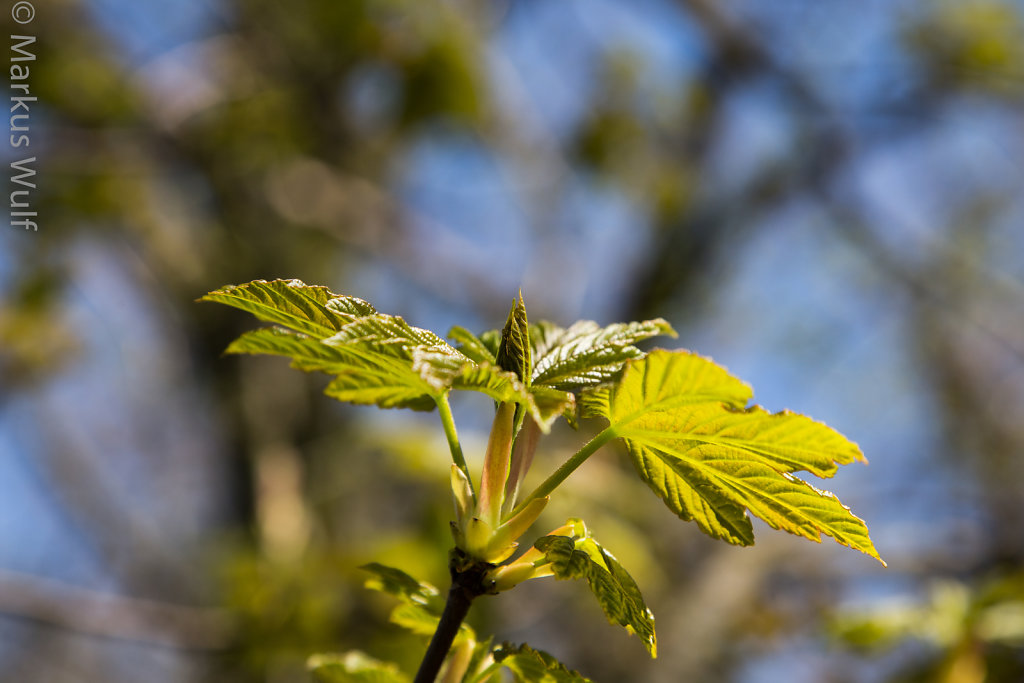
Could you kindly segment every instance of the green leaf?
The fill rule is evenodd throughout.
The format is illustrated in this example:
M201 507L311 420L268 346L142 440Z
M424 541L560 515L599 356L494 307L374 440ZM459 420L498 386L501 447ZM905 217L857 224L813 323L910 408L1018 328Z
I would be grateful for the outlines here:
M546 433L552 423L560 414L574 410L575 398L572 394L547 387L525 387L514 373L503 370L495 365L468 361L447 355L424 351L417 352L414 366L423 378L436 385L447 386L455 390L469 390L479 392L489 396L499 403L511 402L520 403Z
M344 402L373 405L385 408L406 407L421 410L431 410L435 405L435 399L441 393L413 367L413 362L400 346L382 344L373 339L360 339L350 343L336 336L320 340L278 327L254 330L243 334L228 347L227 353L257 353L286 356L292 359L292 367L306 371L320 371L337 377L325 390L326 394Z
M399 569L376 563L370 563L359 567L373 575L365 581L365 587L397 597L404 603L412 605L425 606L436 605L439 592L437 588L427 582L421 582ZM441 614L439 608L436 613Z
M410 603L404 603L396 606L388 617L390 621L416 635L429 638L433 636L439 626L441 610L440 606L432 606L428 607ZM458 644L467 641L475 642L476 638L475 630L464 621L460 626L454 644Z
M657 648L653 613L647 607L635 581L614 557L590 536L582 522L577 519L568 522L583 532L574 537L554 535L539 538L533 546L544 553L556 578L561 579L586 579L609 621L622 626L639 637L652 657L656 657Z
M291 357L294 367L307 371L320 371L337 376L324 392L339 400L361 404L429 410L449 387L437 385L415 362L417 354L431 353L435 356L450 356L463 363L471 362L434 333L409 325L400 317L380 314L368 303L359 299L335 295L325 288L308 286L297 280L278 280L273 282L255 281L244 285L224 287L200 299L223 303L251 312L259 319L281 326L245 333L227 348L229 353L263 353Z
M742 411L711 404L671 412L673 416L685 415L686 422L663 434L668 441L677 440L679 431L683 431L688 444L705 444L745 453L748 457L762 460L780 472L806 471L822 478L831 478L836 472L839 466L865 460L858 446L828 426L802 415L786 411L770 414L757 405ZM664 421L657 413L648 413L628 423L626 431L641 430L648 437L656 437Z
M576 397L571 393L550 387L540 386L530 386L529 393L536 411L531 411L534 419L545 433L549 431L551 423L560 415L567 417L571 424L575 416Z
M328 373L342 372L359 360L335 347L324 344L321 340L280 327L266 327L243 333L228 346L224 353L239 354L263 354L284 356L292 359L292 367L306 371L320 371Z
M370 563L359 568L374 575L363 584L366 588L392 595L400 600L400 604L393 609L389 617L391 622L406 629L415 634L430 637L436 631L443 608L438 589L429 583L420 581L399 569L376 563ZM460 627L458 639L475 639L475 632L468 624L462 623Z
M485 661L492 657L494 636L489 636L486 640L476 643L466 669L468 673L463 679L464 683L479 681L491 681L491 679L480 675L486 667Z
M499 402L528 402L528 393L513 372L505 371L493 364L476 363L462 356L456 356L446 352L418 348L414 355L413 367L424 380L435 387L478 391L487 395Z
M245 332L228 347L227 352L277 355L291 358L293 367L306 371L320 371L335 377L324 393L341 401L390 408L433 409L444 394L453 389L481 392L500 402L515 402L523 405L546 432L557 416L572 409L575 397L549 388L530 393L514 371L503 371L495 362L489 346L497 344L495 334L485 335L486 342L466 333L456 333L475 357L467 356L430 331L410 325L400 317L377 313L371 305L357 298L336 295L323 287L309 287L294 279L269 282L257 281L244 285L223 287L201 299L236 306L278 326ZM529 340L519 334L527 329L521 297L510 315L509 353ZM529 353L518 357L521 371L529 371Z
M198 300L222 303L249 312L262 321L273 323L318 338L323 338L332 335L347 323L357 318L376 313L369 303L357 298L338 295L321 286L309 286L297 279L268 281L258 280L242 285L230 285L206 294Z
M517 647L506 643L496 648L493 654L495 661L508 669L513 675L518 683L590 683L590 679L585 678L577 672L569 669L548 653L539 650L535 650L524 644Z
M822 534L882 561L873 545L864 522L852 514L831 492L821 491L791 474L803 470L824 478L834 475L837 465L864 459L858 447L834 430L807 417L786 412L771 415L758 407L739 409L745 386L722 370L709 367L710 362L687 352L654 351L642 360L630 362L619 384L604 394L603 404L595 395L587 406L608 418L615 435L623 438L639 475L680 518L694 521L708 534L738 545L753 544L753 531L745 509L774 527L819 542Z
M549 323L529 326L522 294L515 301L503 330L477 336L457 326L449 333L459 346L457 350L432 332L409 325L400 317L377 313L373 306L361 299L334 294L325 287L309 286L297 280L255 281L242 285L224 287L200 298L246 310L261 320L278 326L245 333L228 347L228 353L261 353L288 357L297 369L322 372L335 376L324 392L343 402L430 411L449 390L479 391L499 402L516 402L525 408L546 433L559 414L575 421L575 391L611 380L621 371L624 360L642 355L631 343L656 334L675 334L663 320L598 327L594 322L581 322L565 330ZM534 369L534 353L540 362Z
M453 326L447 336L456 342L456 348L465 355L476 362L495 365L498 348L501 342L501 333L495 330L485 333L479 337L460 326Z
M407 683L410 679L394 664L379 661L359 651L352 651L339 655L314 655L307 661L307 667L311 672L314 680L320 683Z
M394 608L389 617L391 622L417 635L431 637L438 628L440 616L420 606L412 604L401 604Z
M626 360L642 357L643 352L633 345L638 341L659 335L677 335L667 322L660 318L643 322L617 323L603 328L593 321L580 321L565 329L547 322L542 322L530 329L535 343L534 383L550 386L569 391L575 391L614 380L621 371Z
M505 370L513 372L525 386L529 386L532 378L532 350L530 342L530 331L524 302L521 292L511 308L501 335L500 341L495 360L498 366Z
M416 604L404 603L396 606L388 617L390 621L416 635L428 638L432 637L438 628L440 620L440 609L433 609ZM459 626L459 630L453 644L457 645L467 641L476 642L476 635L474 629L464 622Z
M411 326L400 317L381 314L375 314L354 321L346 325L333 336L323 340L323 344L334 348L352 360L346 366L328 370L337 376L324 392L341 401L366 404L375 404L381 407L410 407L416 409L430 409L448 388L424 371L431 364L423 358L453 357L457 362L471 362L432 332Z
M478 336L461 327L454 327L448 332L461 353L480 364L494 362L507 369L514 364L518 376L529 371L531 379L527 388L545 419L541 422L546 432L549 422L561 413L574 425L576 417L575 404L567 397L568 393L592 388L615 379L621 371L625 360L641 357L643 353L632 343L660 334L676 335L668 323L661 319L635 323L621 323L602 328L592 321L580 321L566 330L545 320L528 326L521 296L517 300L502 331L490 331ZM518 351L526 341L533 353Z
M585 416L604 416L614 423L629 421L631 407L644 412L666 411L689 405L712 402L742 409L754 395L749 385L733 376L726 370L709 359L688 351L667 351L658 349L647 355L648 362L631 363L630 381L623 380L614 388L616 400L614 407L610 402L612 387L597 387L584 394Z

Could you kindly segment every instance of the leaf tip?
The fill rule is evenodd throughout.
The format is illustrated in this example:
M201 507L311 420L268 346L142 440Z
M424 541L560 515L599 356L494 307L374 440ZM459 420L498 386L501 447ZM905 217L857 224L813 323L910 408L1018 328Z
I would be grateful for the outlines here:
M662 335L674 338L678 338L678 333L668 321L662 318L658 318L653 321Z

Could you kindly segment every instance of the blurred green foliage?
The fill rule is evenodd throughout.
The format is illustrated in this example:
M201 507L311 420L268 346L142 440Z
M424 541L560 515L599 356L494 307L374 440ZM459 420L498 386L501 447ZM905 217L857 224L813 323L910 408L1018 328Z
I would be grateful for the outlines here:
M934 84L940 91L950 88L960 88L1019 100L1024 88L1024 45L1020 42L1024 27L1018 8L1013 5L985 0L972 0L968 2L941 2L917 22L908 27L907 39L923 60L928 73Z
M940 681L951 683L982 683L987 680L1010 681L1024 677L1024 657L1021 652L1024 641L1024 576L1020 572L981 582L975 588L951 579L933 582L922 602L908 602L849 610L838 614L832 624L835 637L864 652L871 653L916 641L927 646L928 650L917 656L897 674L885 679L893 682Z
M322 385L269 360L224 360L220 352L249 322L193 303L194 298L224 283L283 276L330 284L336 292L384 278L404 301L470 313L490 327L501 323L508 297L493 264L449 250L443 262L423 259L422 211L400 189L412 154L423 143L455 139L481 149L508 175L532 181L512 184L534 278L582 279L570 269L578 226L563 198L581 190L629 202L639 218L636 266L624 267L609 319L665 316L692 336L748 261L734 260L743 248L806 206L837 254L858 253L862 281L842 283L905 302L906 348L921 394L933 398L929 422L944 434L931 457L977 487L970 502L989 537L969 547L944 543L890 562L913 581L954 578L966 616L951 618L953 638L920 653L921 681L955 660L997 682L1019 680L1021 648L1015 641L976 647L976 617L1020 597L995 597L991 575L1024 567L1019 531L1024 521L1024 400L1021 396L1021 260L1002 236L1019 218L1017 177L998 169L949 168L950 178L921 192L939 204L926 248L900 246L890 216L871 204L853 176L877 155L943 137L960 107L1019 123L1024 64L1021 9L1011 2L915 3L891 22L899 29L861 47L855 57L907 60L911 71L870 91L843 64L819 77L836 56L814 38L835 36L846 4L800 3L746 10L700 0L657 1L662 30L695 47L689 68L659 80L639 39L601 40L619 27L596 10L540 3L388 0L218 0L201 35L154 58L136 63L80 0L55 0L41 5L31 28L39 38L31 85L38 101L38 234L5 233L0 308L0 383L4 405L34 405L35 464L52 500L75 525L122 594L223 610L233 627L229 647L198 652L185 648L144 660L187 662L162 680L302 681L309 652L358 648L412 668L423 645L387 621L390 604L361 588L357 566L375 558L443 586L448 524L443 444L432 442L419 422L337 408L318 398ZM603 492L641 484L620 476L628 463L612 454L585 467L542 525L582 515L631 570L658 611L663 644L656 677L639 648L619 647L584 591L554 594L542 586L525 588L513 616L500 604L473 615L480 630L520 641L533 638L598 680L737 680L746 666L796 634L824 646L822 613L836 591L827 560L767 539L739 557L710 543L641 495L609 498ZM216 450L221 459L160 472L191 490L214 481L220 512L200 531L171 532L136 509L115 507L102 483L123 467L88 455L117 452L128 418L103 412L105 399L79 401L71 419L54 419L53 404L77 372L98 361L80 311L84 268L100 253L103 271L138 296L138 317L153 325L172 384L145 386L136 394L168 403L133 420L152 448L138 457L150 467L165 465L158 429L173 417L172 397L201 408L217 426L211 432L190 422L182 435ZM126 639L70 635L59 606L28 610L6 604L20 646L0 666L13 681L156 680L128 643L150 632L130 620ZM594 87L553 79L535 87L545 101L567 87L583 113L548 129L529 97L505 98L528 67L509 76L500 40L529 42L544 63L561 64L563 44L586 43ZM777 150L750 155L732 117L753 91L762 113L784 120ZM128 368L134 346L112 325L108 342ZM925 601L907 611L935 620L940 605ZM569 454L557 444L537 457L558 462ZM123 303L102 300L88 305L102 313ZM562 618L576 629L572 639L560 637ZM566 310L537 296L539 309ZM611 3L627 14L645 9Z

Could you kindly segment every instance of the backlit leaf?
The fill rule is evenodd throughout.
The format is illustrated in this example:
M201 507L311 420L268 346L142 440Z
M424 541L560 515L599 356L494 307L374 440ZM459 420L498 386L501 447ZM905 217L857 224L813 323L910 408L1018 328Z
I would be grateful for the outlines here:
M399 598L405 603L423 606L436 604L439 593L438 589L429 583L419 581L402 570L377 563L369 563L359 568L374 575L365 581L365 587L374 590L386 593Z
M636 583L616 559L590 536L582 522L578 520L570 520L577 530L582 530L582 534L572 537L558 535L546 536L537 540L534 547L544 553L556 578L561 579L586 579L609 621L622 626L639 637L653 658L657 655L656 639L653 614L647 607Z
M376 563L370 563L359 568L371 573L372 577L366 580L364 587L392 595L402 602L391 611L390 621L417 635L430 636L436 631L443 608L443 602L436 587L426 582L421 582L401 570ZM468 624L462 623L458 638L475 639L475 633Z
M374 307L359 298L336 295L327 288L320 286L309 286L297 279L272 281L258 280L242 285L229 285L203 296L198 300L222 303L249 312L262 321L276 324L318 338L323 338L332 335L345 324L357 318L375 313Z
M825 478L834 475L837 466L864 459L858 447L834 430L807 417L786 412L771 415L758 407L743 409L737 407L747 387L704 359L687 352L654 351L644 359L630 362L619 384L604 394L593 397L589 409L607 416L616 435L623 438L639 475L679 517L694 521L708 534L735 544L752 545L753 533L745 509L771 526L819 542L822 533L880 560L864 524L831 493L816 488L790 474L802 470Z
M444 388L471 389L486 394L498 402L513 401L525 401L527 392L512 372L505 371L493 364L467 362L467 358L424 348L415 350L413 361L413 367L423 379L436 388Z
M394 608L389 617L391 622L404 628L414 634L431 637L439 625L440 617L424 608L414 604L402 604Z
M444 354L439 354L424 350L417 352L414 366L423 378L439 386L446 386L456 390L473 390L489 396L498 402L513 402L522 404L542 429L547 433L552 422L560 415L574 407L576 398L571 394L548 387L525 388L514 373L503 370L495 365L484 362L478 363Z
M642 322L616 323L603 328L593 321L579 321L566 330L545 321L531 328L535 346L534 357L533 382L569 391L576 391L585 387L598 385L613 380L621 370L626 360L640 357L644 354L632 344L656 335L676 335L667 321L657 319Z
M521 292L513 305L502 332L495 359L496 364L503 369L514 373L524 385L529 386L532 378L532 348L530 342L530 331L524 302Z
M493 653L494 660L509 670L513 675L518 683L590 683L590 679L585 678L577 672L569 669L548 653L539 650L535 650L524 644L516 647L506 643L496 648Z
M663 318L650 321L613 324L603 328L593 321L580 321L566 329L547 321L542 321L528 326L528 337L532 351L531 387L541 385L574 392L611 381L620 373L626 360L642 357L643 353L634 344L642 340L659 335L675 336L675 332ZM478 336L461 327L452 327L448 336L455 341L460 351L477 362L492 362L500 355L505 331L490 331ZM517 302L505 327L511 333L519 323L514 315L522 299ZM522 317L525 322L525 308Z
M660 432L668 441L678 437L679 432L685 432L687 442L694 445L703 443L723 449L743 452L750 457L765 461L778 471L787 472L806 471L823 478L830 478L837 472L837 466L865 460L858 446L828 426L802 415L790 412L769 413L757 405L744 410L724 409L714 403L661 413L649 412L627 423L625 431L639 429L654 440ZM677 422L669 431L663 431L670 416L685 418L685 422Z
M306 371L319 371L337 376L324 393L345 402L375 405L386 408L401 407L429 410L435 406L435 397L442 393L413 368L413 363L398 344L381 344L373 338L357 339L347 343L337 335L320 340L279 327L270 327L244 333L228 347L227 353L259 353L291 357L293 367Z
M338 377L324 390L328 395L346 402L373 404L383 407L406 407L430 409L447 388L430 382L416 362L417 355L429 352L436 356L447 355L457 356L468 362L464 357L431 332L410 326L400 317L377 314L352 321L337 333L321 342L326 345L355 360L347 367L333 372Z
M359 651L352 651L339 655L313 655L306 664L314 680L320 683L407 683L410 679L398 669L395 664L379 661Z
M749 385L733 376L726 370L709 359L687 351L675 351L655 350L644 361L631 364L629 382L624 380L615 387L615 400L603 414L614 422L624 422L631 418L630 411L637 410L645 413L672 410L679 407L710 402L723 404L736 408L743 408L754 395Z
M255 281L244 285L224 287L205 296L200 300L224 303L253 313L258 319L278 325L244 333L229 346L226 352L280 355L291 359L293 367L306 371L319 371L335 376L324 392L341 401L390 408L429 410L450 390L478 391L500 402L521 403L546 432L553 420L574 406L574 396L550 388L530 393L514 371L503 371L494 360L492 349L498 346L494 334L484 335L486 341L467 333L455 332L474 357L467 356L431 331L412 326L400 317L378 313L371 305L360 299L333 294L325 287L310 287L297 280ZM529 349L525 313L520 297L510 316L509 349L526 348L526 356L517 356L521 371L529 375Z
M620 373L625 360L643 355L632 343L657 334L675 334L664 320L617 324L603 328L586 320L566 329L544 322L530 326L521 294L515 301L502 332L493 331L477 336L458 326L449 331L458 350L430 331L409 325L400 317L378 313L370 304L358 298L336 295L324 287L308 286L297 280L255 281L243 285L226 286L201 298L242 309L277 326L245 333L228 347L229 353L257 353L286 356L298 370L323 372L335 377L324 392L341 401L390 408L431 409L451 390L479 391L499 402L514 402L522 405L545 432L560 414L576 422L575 392L607 383Z
M337 347L325 345L322 341L310 336L277 326L261 328L244 333L229 345L225 352L235 354L241 353L278 355L291 358L293 367L306 371L320 371L333 374L345 371L358 360Z

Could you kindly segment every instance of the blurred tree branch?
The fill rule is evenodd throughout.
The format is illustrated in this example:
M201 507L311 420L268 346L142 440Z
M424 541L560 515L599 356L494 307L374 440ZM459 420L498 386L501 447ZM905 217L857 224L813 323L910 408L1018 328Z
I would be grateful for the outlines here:
M190 650L223 650L231 644L230 614L222 609L193 607L152 600L137 599L115 594L92 591L32 575L0 569L0 614L44 623L59 628L103 638L110 638Z

